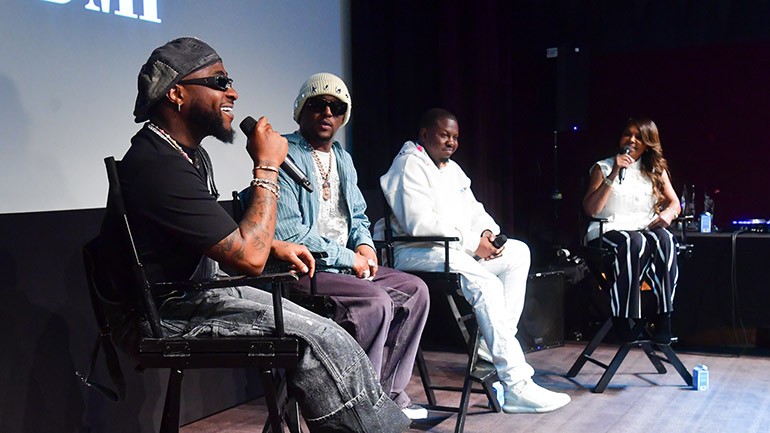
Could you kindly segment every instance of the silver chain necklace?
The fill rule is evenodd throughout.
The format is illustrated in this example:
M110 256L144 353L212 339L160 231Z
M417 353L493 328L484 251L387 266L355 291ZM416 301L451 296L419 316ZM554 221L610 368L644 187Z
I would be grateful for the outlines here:
M152 122L147 123L148 128L154 132L181 154L184 158L194 166L195 165L193 161L177 142L177 141L170 136L167 132Z

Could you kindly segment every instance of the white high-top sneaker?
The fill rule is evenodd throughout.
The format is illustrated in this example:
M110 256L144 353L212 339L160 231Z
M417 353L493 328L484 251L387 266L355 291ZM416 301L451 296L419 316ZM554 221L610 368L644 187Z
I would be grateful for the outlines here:
M530 379L526 379L517 383L505 391L505 403L502 408L505 413L543 413L553 411L562 407L569 403L572 400L568 394L550 391L538 385Z

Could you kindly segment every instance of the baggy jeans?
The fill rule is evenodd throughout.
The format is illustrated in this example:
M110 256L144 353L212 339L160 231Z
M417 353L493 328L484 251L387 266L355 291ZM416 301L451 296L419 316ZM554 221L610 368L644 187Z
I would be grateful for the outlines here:
M399 407L405 408L412 402L405 391L410 380L421 337L429 312L429 291L424 282L418 277L386 267L379 267L377 275L371 280L358 278L354 275L326 272L317 272L316 277L318 294L329 296L335 305L333 320L349 332L365 351L380 379L381 385ZM303 293L310 293L310 279L304 275L295 285Z
M383 392L370 362L356 341L343 329L332 321L317 315L288 301L283 302L285 334L300 338L301 353L298 367L287 372L287 381L290 391L297 399L309 429L315 433L338 432L403 432L411 423L397 405ZM232 287L168 296L162 303L160 309L164 331L172 335L181 335L187 338L200 338L267 335L274 332L274 318L271 293L252 287ZM200 265L196 274L210 275L212 268L202 272Z

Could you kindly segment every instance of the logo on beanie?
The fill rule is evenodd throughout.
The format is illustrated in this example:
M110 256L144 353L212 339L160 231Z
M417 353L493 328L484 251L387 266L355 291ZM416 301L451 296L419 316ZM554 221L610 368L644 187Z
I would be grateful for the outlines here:
M161 23L161 19L158 16L157 0L141 0L143 15L138 15L134 13L134 4L135 0L117 0L117 9L114 10L114 14L123 17L136 19L156 23ZM100 11L109 14L111 11L111 0L89 0L84 9L92 11ZM66 4L71 2L71 0L42 0L46 2L61 4Z

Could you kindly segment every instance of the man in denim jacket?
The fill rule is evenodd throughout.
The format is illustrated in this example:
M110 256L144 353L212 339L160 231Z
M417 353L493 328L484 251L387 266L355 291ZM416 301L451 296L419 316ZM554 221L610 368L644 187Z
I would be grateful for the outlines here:
M294 119L299 125L299 131L286 136L289 143L289 156L309 177L314 189L310 194L282 172L279 177L282 194L278 203L278 221L275 232L277 239L304 245L311 251L326 252L329 256L318 261L317 287L318 293L330 296L335 305L334 320L348 330L365 350L380 378L383 388L411 419L426 418L427 410L412 403L405 390L410 379L420 339L429 310L428 287L418 277L388 268L380 268L369 229L370 223L365 213L366 204L357 185L357 174L350 156L334 138L336 131L347 123L351 112L351 99L345 84L339 77L329 73L319 73L311 76L302 86L294 104ZM309 292L309 277L304 277L299 280L300 290Z

